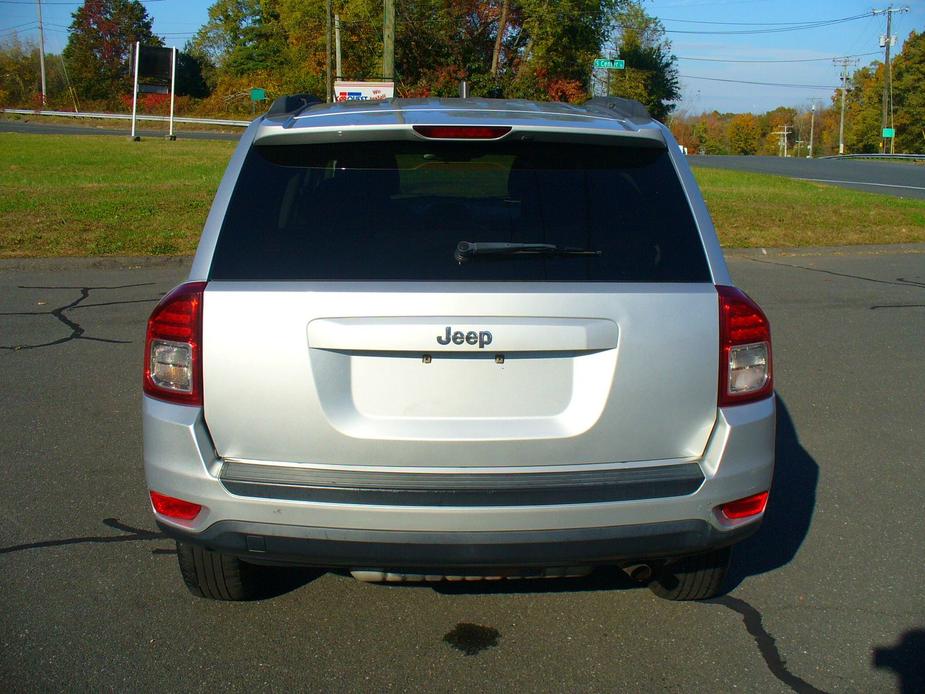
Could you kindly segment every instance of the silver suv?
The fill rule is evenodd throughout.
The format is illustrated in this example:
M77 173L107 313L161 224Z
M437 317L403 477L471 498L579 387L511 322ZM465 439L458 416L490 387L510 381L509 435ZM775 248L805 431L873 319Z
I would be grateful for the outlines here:
M685 159L668 130L635 102L596 98L583 105L480 99L426 99L322 105L288 96L246 130L219 187L187 282L167 294L149 318L145 351L143 414L145 471L157 524L177 542L181 574L194 595L239 600L259 594L265 565L304 565L352 571L359 579L389 581L575 575L602 564L620 567L669 600L703 599L719 593L733 544L757 531L773 476L775 418L769 325L759 306L732 285L713 226Z

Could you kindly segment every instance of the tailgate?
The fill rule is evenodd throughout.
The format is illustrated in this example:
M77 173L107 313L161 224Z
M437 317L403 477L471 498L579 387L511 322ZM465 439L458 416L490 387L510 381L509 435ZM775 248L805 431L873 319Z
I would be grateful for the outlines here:
M235 459L341 465L384 465L398 468L533 466L688 458L702 453L716 416L717 343L717 299L712 284L526 284L512 290L511 284L471 285L408 283L211 282L204 298L203 351L205 417L219 455Z

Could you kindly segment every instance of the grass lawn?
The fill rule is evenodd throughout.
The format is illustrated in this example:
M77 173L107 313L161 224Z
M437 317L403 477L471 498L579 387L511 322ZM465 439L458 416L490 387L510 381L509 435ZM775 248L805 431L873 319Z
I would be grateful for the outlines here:
M145 139L140 142L113 136L65 136L0 133L0 257L192 254L223 171L236 143L219 141Z
M234 147L233 142L147 139L137 142L111 136L61 136L0 133L0 257L79 256L118 255L130 256L188 254L193 252L219 180ZM767 247L837 245L925 241L925 202L853 191L775 176L702 168L695 171L725 247Z
M779 176L705 168L694 168L695 174L724 247L781 247L900 243L925 241L925 200L901 198L846 189L819 183L795 180Z

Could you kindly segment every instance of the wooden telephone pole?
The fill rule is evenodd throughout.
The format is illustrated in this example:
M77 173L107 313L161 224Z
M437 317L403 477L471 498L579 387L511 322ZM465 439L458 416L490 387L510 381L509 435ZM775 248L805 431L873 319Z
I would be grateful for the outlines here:
M383 79L390 80L394 79L394 53L395 31L395 11L394 0L384 0L383 5L383 58L382 75Z

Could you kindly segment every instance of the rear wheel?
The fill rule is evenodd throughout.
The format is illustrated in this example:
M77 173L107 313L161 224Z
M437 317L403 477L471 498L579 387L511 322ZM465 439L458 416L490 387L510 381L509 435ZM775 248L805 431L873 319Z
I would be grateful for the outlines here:
M183 542L176 542L179 567L184 582L191 593L196 596L210 599L236 601L252 599L257 596L263 584L261 567L249 564L234 556L217 553L199 546Z
M668 600L681 601L701 600L714 597L719 594L730 564L731 548L726 547L709 552L682 558L660 568L648 586L655 595Z

